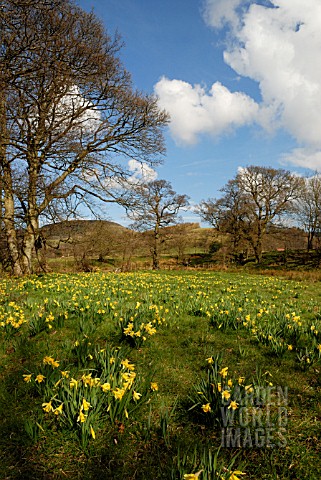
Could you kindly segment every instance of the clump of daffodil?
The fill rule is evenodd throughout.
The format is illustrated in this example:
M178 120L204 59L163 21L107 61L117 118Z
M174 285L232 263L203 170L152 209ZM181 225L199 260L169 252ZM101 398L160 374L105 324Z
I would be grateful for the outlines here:
M221 366L222 356L216 355L207 358L207 376L202 378L193 388L189 398L191 403L190 412L197 412L204 422L213 426L223 426L225 422L233 421L233 426L238 420L241 409L253 403L253 399L254 389L253 385L247 382L245 376L242 375L232 376L227 365Z
M56 425L63 425L77 432L82 446L85 447L90 439L94 441L99 432L99 425L103 418L109 418L111 423L124 421L130 417L132 410L136 410L139 405L143 405L154 391L158 390L157 382L151 382L147 379L142 383L135 370L135 364L127 357L123 357L120 349L100 348L94 352L93 359L96 368L89 372L85 372L80 375L67 370L59 370L60 363L51 356L44 357L42 367L49 374L39 373L27 373L22 376L26 383L36 386L39 393L43 396L42 409L47 418L52 417Z

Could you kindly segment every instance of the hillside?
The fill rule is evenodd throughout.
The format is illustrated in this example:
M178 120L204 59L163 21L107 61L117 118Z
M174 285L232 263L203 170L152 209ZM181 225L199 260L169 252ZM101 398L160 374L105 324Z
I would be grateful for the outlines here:
M54 270L89 270L93 268L130 270L139 268L147 269L151 267L150 251L151 245L151 232L137 232L111 221L101 220L72 220L44 226L41 231L44 238L44 247L38 253L38 258L42 264ZM159 245L160 251L161 268L202 267L225 266L232 265L235 259L230 253L230 240L227 235L223 235L212 228L203 228L197 223L184 223L162 229ZM319 264L318 254L306 253L306 240L304 232L295 228L282 228L272 227L264 239L264 256L263 260L264 268L285 268L291 264L291 268L308 267L313 268ZM242 260L242 264L247 267L254 263L249 249Z
M115 222L104 220L72 220L70 221L64 221L53 224L46 225L41 228L42 232L45 236L48 239L74 237L76 236L79 237L86 236L89 232L98 227L103 229L112 230L116 230L123 231L128 229Z

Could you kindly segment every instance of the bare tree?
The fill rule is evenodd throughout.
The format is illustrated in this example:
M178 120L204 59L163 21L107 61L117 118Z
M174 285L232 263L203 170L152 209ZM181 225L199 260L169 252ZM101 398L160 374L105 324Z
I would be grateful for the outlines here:
M161 239L162 228L177 223L178 219L177 216L179 211L188 205L188 197L185 195L178 195L172 188L170 182L163 180L156 180L143 184L139 184L133 187L132 200L132 205L128 211L128 216L133 222L132 227L138 230L151 230L152 245L151 243L152 265L152 269L159 269L159 246Z
M117 194L116 184L128 176L125 159L132 158L151 165L159 162L164 151L162 129L168 120L167 113L159 110L156 98L133 90L130 77L117 57L121 45L118 37L111 39L93 13L86 13L69 0L3 0L0 11L0 175L3 194L3 220L13 273L17 275L31 272L32 250L39 234L39 220L43 217L55 217L57 210L62 214L84 205L93 210L93 202L126 201ZM22 233L22 240L18 242L18 231Z
M310 250L313 248L314 239L321 231L321 174L315 174L314 176L303 179L301 193L296 202L296 213L300 224L307 233L307 249Z
M262 257L262 241L266 233L268 225L293 209L293 201L300 196L301 179L284 170L255 166L250 166L240 170L234 179L229 181L222 190L226 194L217 201L201 202L199 211L203 219L213 224L217 224L221 230L232 235L234 242L234 250L245 239L253 249L256 260L260 264Z
M247 241L244 236L244 218L246 211L246 205L235 180L231 180L220 190L225 193L220 199L209 198L207 201L202 201L196 209L197 212L204 221L210 224L219 232L224 235L228 234L224 242L228 248L228 252L235 258L242 256L247 248Z

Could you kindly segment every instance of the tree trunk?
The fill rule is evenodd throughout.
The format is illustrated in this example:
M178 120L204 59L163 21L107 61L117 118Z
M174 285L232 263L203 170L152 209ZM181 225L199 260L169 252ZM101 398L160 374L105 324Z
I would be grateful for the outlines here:
M3 218L8 247L11 266L13 275L20 276L24 273L23 272L20 262L19 248L17 234L15 227L14 214L14 202L12 192L11 177L8 173L6 168L3 168L4 173L3 177L4 181L4 218Z
M313 246L314 231L313 233L313 231L309 231L308 233L307 240L307 249L308 251L312 250Z
M37 218L30 219L30 224L28 224L26 231L24 235L22 246L22 252L21 261L23 270L25 274L32 274L32 254L35 243L35 241L38 231L38 223Z
M263 221L259 219L257 226L257 229L256 238L253 243L254 252L256 260L256 261L259 265L262 261L262 240L265 234L266 230L266 224L262 222Z
M254 253L256 261L259 265L262 261L262 245L260 240L259 239L253 247L254 249Z
M153 270L157 270L159 269L159 265L158 250L157 240L155 237L154 242L154 244L152 248L152 268Z
M154 270L158 270L159 268L159 261L158 248L158 244L159 232L157 224L154 230L153 240L152 253L152 269Z

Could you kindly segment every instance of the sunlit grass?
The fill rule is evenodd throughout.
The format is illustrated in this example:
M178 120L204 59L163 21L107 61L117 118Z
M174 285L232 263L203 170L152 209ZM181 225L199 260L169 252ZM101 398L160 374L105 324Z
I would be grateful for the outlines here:
M233 471L239 470L247 474L241 478L317 479L320 468L321 315L320 292L317 284L291 281L282 278L229 273L153 273L143 272L123 274L99 273L72 275L52 275L19 279L3 279L0 283L0 324L1 338L0 361L0 411L2 420L1 459L4 478L105 478L178 479L201 470L199 478L230 478ZM250 448L221 446L222 436L219 422L207 420L221 394L216 384L223 384L227 411L240 408L243 394L233 400L239 405L231 404L238 378L245 378L248 384L264 388L288 387L287 420L284 445L275 447L254 445ZM226 385L215 374L206 386L208 358L221 358L220 369L227 366L229 374ZM203 388L204 400L197 402L198 388ZM255 414L266 414L262 402ZM251 426L251 434L264 423ZM272 408L276 421L278 412ZM219 407L215 415L220 419Z

